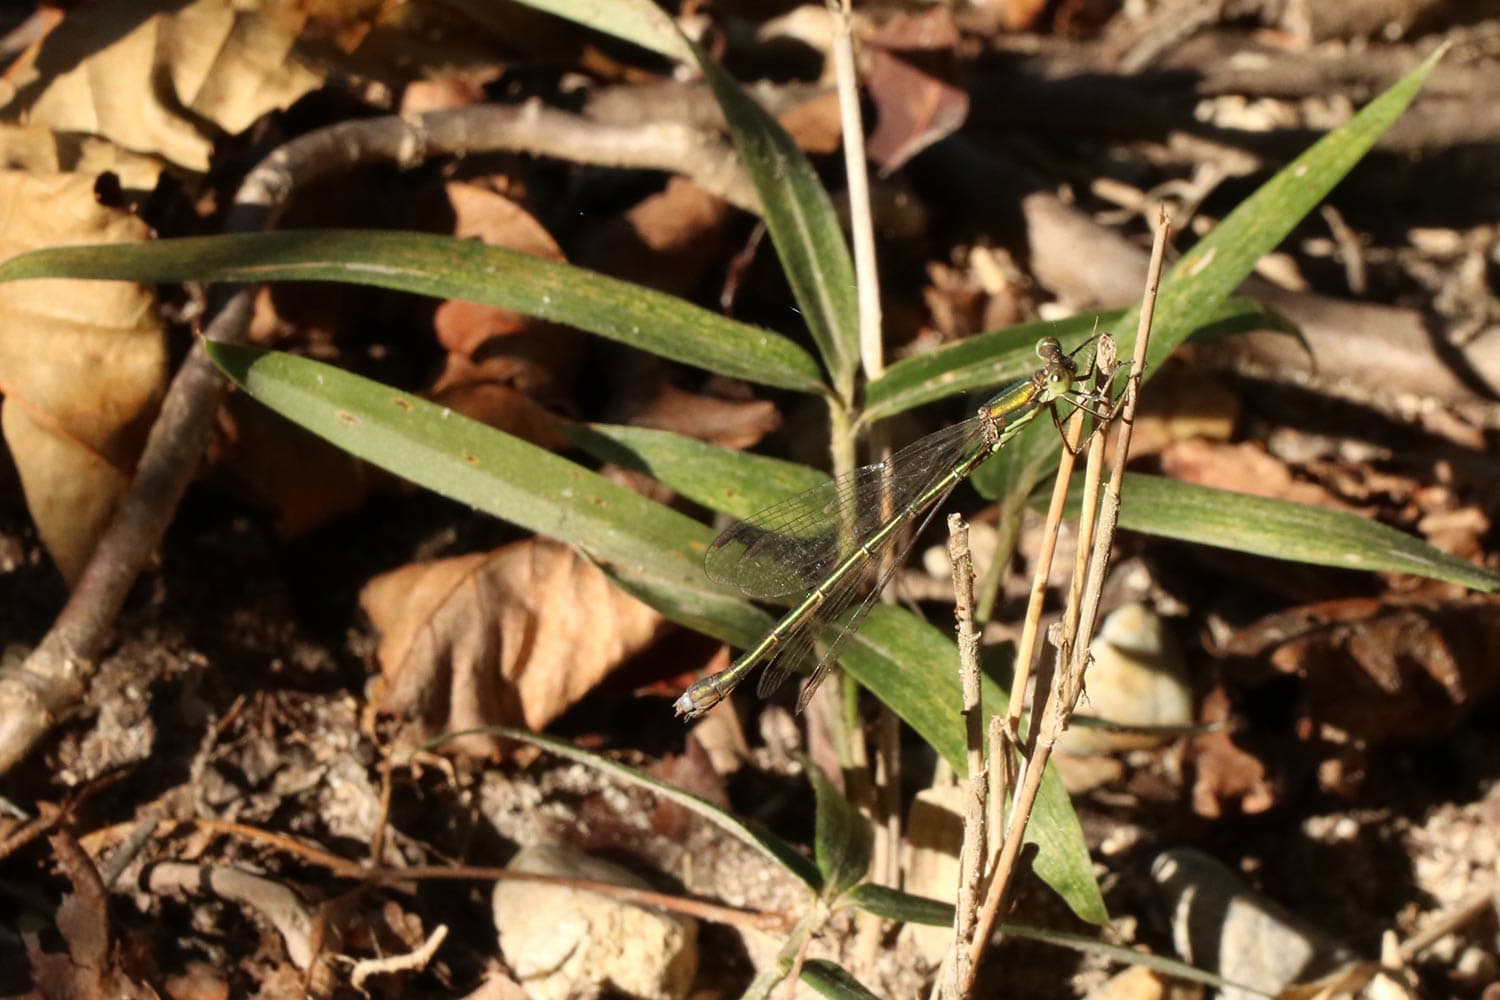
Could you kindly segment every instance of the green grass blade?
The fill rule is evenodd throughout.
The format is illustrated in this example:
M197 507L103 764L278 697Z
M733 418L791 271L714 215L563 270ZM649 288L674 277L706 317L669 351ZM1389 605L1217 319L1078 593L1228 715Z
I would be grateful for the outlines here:
M783 128L751 98L721 67L695 47L700 67L726 117L734 143L757 192L767 228L799 307L841 398L850 400L858 357L858 319L854 271L850 253L831 202L810 162Z
M1446 50L1439 49L1345 124L1317 142L1235 208L1218 226L1183 256L1164 279L1155 310L1147 370L1158 365L1188 334L1204 323L1250 273L1259 259L1276 248L1301 220L1321 202L1407 109ZM1132 309L1120 325L1120 355L1131 357L1138 309Z
M1500 592L1500 574L1447 554L1391 526L1348 512L1200 486L1156 476L1127 474L1120 525L1128 530L1267 557L1366 572L1404 573L1453 583L1483 592Z
M569 325L681 362L760 384L808 392L824 391L815 360L791 340L761 328L731 320L677 298L580 268L472 241L408 231L296 231L177 239L131 244L49 248L21 255L0 263L0 280L51 277L114 279L147 282L188 281L339 281L488 304Z
M998 331L983 333L892 364L883 375L867 386L861 423L870 423L933 401L964 393L983 393L1032 374L1037 365L1035 343L1044 336L1054 336L1070 351L1086 340L1097 330L1115 332L1125 312L1121 311L1086 313L1062 320L1028 323ZM1272 330L1296 334L1286 320L1249 299L1229 298L1197 333L1201 336L1221 336L1251 330Z
M712 535L703 525L548 452L419 399L317 362L259 349L209 345L214 360L256 399L345 450L417 483L537 532L578 545L637 594L674 620L742 647L765 631L766 617L741 599L716 591L703 573L700 559ZM956 678L947 672L911 687L910 663L941 671L955 659L952 641L901 611L895 625L877 628L892 609L879 609L845 653L845 660L860 663L859 677L962 770L964 763ZM1091 897L1072 886L1077 852L1087 861L1076 819L1061 796L1045 783L1033 831L1043 830L1038 869L1086 917ZM992 684L986 689L992 705L1004 705L1003 696Z
M878 996L865 987L850 973L832 961L821 959L811 959L804 964L800 979L820 995L835 1000L879 1000Z
M1195 331L1208 324L1262 256L1272 251L1356 164L1411 103L1443 52L1439 50L1363 109L1349 122L1321 139L1242 202L1215 229L1188 251L1163 279L1154 314L1145 378L1149 379L1162 360ZM993 498L1017 491L1027 494L1036 482L1035 476L1004 473L1003 464L1014 461L1038 470L1037 453L1056 454L1060 446L1054 433L1048 441L1032 434L1028 448L1012 447L977 473L974 483L983 495ZM1131 307L1114 328L1121 358L1131 357L1139 307ZM1125 507L1133 502L1127 494Z
M873 849L873 831L869 822L829 779L822 769L808 759L804 759L804 765L816 793L814 851L816 864L823 877L825 898L833 899L850 889L867 875Z
M714 824L739 841L761 852L815 891L819 891L823 884L817 868L793 846L770 832L743 822L732 814L700 798L625 765L544 735L506 727L488 727L476 731L536 746L646 790L659 797L672 801ZM449 733L434 741L434 745L462 733Z
M865 883L856 887L842 897L842 902L886 919L900 922L932 926L953 926L955 914L953 905L942 901L912 894L872 883Z
M839 658L846 672L894 711L949 762L960 776L966 773L966 747L961 712L961 695L957 671L957 651L951 637L900 608L878 604ZM1083 919L1098 924L1108 919L1077 816L1055 771L1048 767L1024 839L1039 846L1035 869L1040 877ZM1009 703L1006 694L987 676L981 682L986 713L1003 713Z
M1231 989L1265 997L1269 1000L1273 995L1255 987L1229 981L1216 974L1203 971L1178 960L1100 941L1083 935L1032 926L1006 923L1001 925L1005 934L1055 945L1083 954L1095 955L1121 965L1145 967L1166 976L1189 982L1201 983L1222 991Z
M1120 965L1138 965L1185 981L1202 983L1221 989L1237 986L1220 977L1175 960L1105 943L1091 937L1012 923L1001 923L1000 928L1003 934L1057 945L1080 953L1097 955ZM891 920L933 926L952 927L955 907L945 902L867 883L857 887L843 897L844 901L866 911Z
M331 367L289 355L249 348L210 344L211 357L246 391L269 407L350 452L424 486L538 532L578 545L613 571L670 591L679 603L678 621L742 644L765 629L764 617L741 601L712 590L700 568L701 553L708 541L708 530L696 522L552 454L425 401ZM815 866L784 841L748 826L718 808L617 764L535 734L503 728L492 730L508 738L529 742L647 786L700 814L767 854L816 891L824 884Z
M871 423L937 400L965 393L982 393L1031 375L1038 368L1037 341L1045 336L1057 337L1068 351L1077 347L1097 329L1108 330L1123 315L1121 311L1083 314L1058 321L1040 321L980 334L892 363L881 377L867 385L861 423Z
M651 475L685 497L709 509L743 519L773 503L827 481L827 475L799 463L728 449L671 432L615 425L594 425L562 428L575 443L594 457Z
M705 526L551 453L421 399L318 362L260 349L211 344L208 351L216 364L258 401L339 447L411 481L536 532L574 544L612 572L673 595L674 618L712 635L741 643L756 635L765 618L742 600L715 589L702 572L701 557L712 537Z
M692 52L668 14L649 0L519 0L524 4L634 44L681 62L692 62Z

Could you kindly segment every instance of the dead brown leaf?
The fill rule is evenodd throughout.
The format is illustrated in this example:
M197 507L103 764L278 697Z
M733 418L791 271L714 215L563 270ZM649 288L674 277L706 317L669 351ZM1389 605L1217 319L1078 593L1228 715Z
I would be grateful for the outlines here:
M735 450L751 447L780 425L780 414L771 401L750 399L736 400L692 393L663 382L651 402L631 416L631 424L654 429L671 431Z
M788 133L799 148L811 155L827 155L836 152L842 143L842 124L837 94L830 90L800 102L778 115L778 121Z
M1438 739L1460 724L1473 709L1500 690L1500 617L1500 601L1474 595L1450 601L1386 598L1352 598L1305 605L1261 619L1237 632L1223 645L1222 653L1263 663L1295 683L1278 692L1264 680L1252 681L1235 701L1266 700L1269 691L1290 723L1277 738L1297 741L1301 760L1314 756L1320 786L1326 793L1353 793L1366 776L1369 750L1386 744ZM1237 753L1262 759L1264 771L1280 767L1269 759L1280 752L1270 745Z
M1488 536L1492 526L1490 519L1475 505L1434 511L1423 516L1416 526L1418 531L1431 545L1449 554L1478 563L1482 561L1486 554L1483 540Z
M1199 815L1215 819L1225 814L1227 808L1249 815L1265 812L1276 803L1278 796L1264 764L1254 755L1239 745L1229 730L1214 730L1192 737L1190 754L1196 774L1191 796L1193 809ZM1225 723L1230 717L1230 700L1223 688L1215 688L1204 699L1200 710L1203 723Z
M483 378L484 369L474 366L457 356L449 356L447 368L429 395L432 401L470 418L549 450L568 448L570 442L558 429L558 418L518 389Z
M867 39L869 55L866 86L877 111L877 126L867 143L867 154L887 173L893 172L933 143L955 132L965 121L969 107L968 91L959 82L956 49L960 38L948 7L939 5L919 14L897 16Z
M730 223L737 214L724 202L686 178L672 178L663 190L642 200L619 217L608 221L591 232L579 253L579 263L615 277L682 297L691 297L700 286L710 268L720 267Z
M41 280L0 285L0 391L4 392L3 431L22 480L28 506L42 540L67 580L75 580L126 485L163 390L166 374L165 346L152 290L135 283ZM44 245L141 241L148 229L138 218L96 203L93 177L77 174L34 175L6 170L0 174L0 258Z
M643 200L618 219L597 229L580 251L580 262L585 266L679 296L692 296L725 250L728 225L733 215L725 203L686 179L674 179L659 193ZM671 380L670 367L652 358L632 357L610 370L618 389L611 419L676 432L736 449L753 445L780 422L774 406L765 401L696 394L680 389Z
M285 537L297 537L339 516L360 509L369 493L374 479L370 468L353 456L283 418L241 393L228 397L220 413L222 434L211 457L216 467L277 513L277 529Z
M681 755L669 755L646 769L650 776L726 810L732 807L724 781L715 768L710 754L698 739L688 739ZM650 828L657 834L679 840L685 839L696 821L694 814L675 800L660 798L656 801L650 820Z
M248 8L231 0L196 0L188 5L114 0L77 9L21 58L7 75L11 89L4 107L6 115L62 131L100 136L139 153L149 154L194 171L206 171L215 138L202 124L208 123L229 134L238 134L268 111L284 108L322 83L322 76L301 63L292 51L304 21L296 3L262 4Z
M1182 367L1167 365L1152 382L1152 392L1143 395L1132 434L1131 455L1133 459L1159 453L1175 442L1197 438L1226 443L1234 431L1242 408L1238 397L1210 375Z
M495 414L498 404L490 398L472 412L457 404L484 386L504 386L544 401L567 398L583 343L578 331L498 307L452 300L440 304L433 319L438 339L450 355L446 369L431 392L450 406L505 430L517 423L508 417L497 424L482 414ZM447 184L445 191L455 214L454 234L561 263L565 256L550 235L530 214L505 196L475 184ZM539 420L528 420L527 426L539 426Z
M1204 486L1342 510L1354 510L1321 485L1295 478L1288 466L1265 451L1263 445L1253 442L1230 444L1194 438L1170 443L1161 451L1162 471L1173 478Z
M606 674L653 641L664 621L658 613L616 587L601 570L562 543L539 538L508 545L492 552L406 566L371 580L361 593L361 604L382 636L377 653L386 690L380 708L412 719L423 734L485 726L522 724L538 731L593 689ZM463 739L461 749L474 753L489 753L497 745L491 737Z
M1428 739L1450 730L1475 704L1500 689L1500 671L1492 666L1500 660L1500 604L1486 598L1469 598L1453 602L1409 604L1371 598L1356 598L1321 603L1259 621L1236 636L1235 649L1253 648L1256 634L1276 637L1262 652L1276 670L1302 678L1301 710L1317 726L1328 725L1372 746L1394 740Z
M73 889L72 893L65 895L56 912L57 928L67 946L67 954L43 953L37 947L30 953L39 997L77 1000L145 1000L159 996L154 990L122 968L112 938L107 905L108 893L92 861L70 834L58 833L49 838L56 858Z
M209 962L196 960L188 962L182 971L165 977L163 987L166 994L172 1000L230 1000L230 991L226 973Z
M1024 31L1032 28L1047 5L1045 0L1001 0L1002 12L1001 23L1007 31Z
M514 201L491 189L475 184L455 182L445 186L444 191L454 213L454 236L461 239L476 239L489 246L503 247L555 262L565 262L565 257L557 243L539 222ZM449 351L473 358L488 339L525 329L530 321L523 313L465 302L461 311L451 301L443 306L456 308L446 315L441 307L435 323L440 343Z

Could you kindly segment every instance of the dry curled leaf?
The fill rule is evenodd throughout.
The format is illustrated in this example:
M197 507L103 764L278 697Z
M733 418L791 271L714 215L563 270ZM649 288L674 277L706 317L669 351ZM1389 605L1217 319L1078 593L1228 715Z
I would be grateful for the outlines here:
M630 422L637 426L673 432L736 450L752 447L780 425L782 419L771 401L751 399L734 400L688 392L664 382L657 387L657 393L636 412L632 413Z
M1001 22L1006 31L1023 31L1033 29L1046 6L1045 0L1004 0L1001 4Z
M1327 793L1352 794L1367 779L1370 750L1387 744L1432 740L1448 734L1500 688L1500 606L1492 597L1475 595L1451 601L1357 598L1320 602L1269 615L1233 633L1217 651L1240 660L1233 700L1237 711L1253 719L1244 735L1212 734L1195 742L1199 776L1193 802L1200 812L1216 816L1204 804L1245 797L1262 775L1315 771L1320 788ZM1226 707L1231 695L1217 693Z
M1192 792L1192 806L1197 814L1215 819L1229 812L1238 812L1248 815L1264 813L1280 799L1276 787L1261 760L1242 745L1233 732L1226 728L1201 733L1192 737L1190 753L1195 777ZM1204 723L1223 723L1228 721L1231 709L1229 697L1222 688L1216 688L1204 698L1199 712Z
M424 734L495 725L523 724L538 731L589 692L616 666L651 643L662 624L661 615L617 587L599 568L562 543L538 538L508 545L492 552L406 566L371 580L361 593L361 604L382 636L377 653L386 689L381 708L411 718ZM480 754L494 748L490 737L476 737L461 743L463 749Z
M514 201L497 192L476 184L454 182L445 185L444 191L454 214L453 236L462 239L476 239L489 246L503 247L555 262L565 262L564 254L550 234L532 215ZM440 342L447 351L475 359L488 339L524 330L531 321L524 314L496 307L470 303L449 302L440 307L434 321ZM445 316L448 309L458 310Z
M32 280L0 285L0 390L5 396L0 422L24 487L27 504L42 540L66 579L72 582L81 571L125 487L162 393L166 375L165 345L152 290L130 282ZM0 259L44 245L141 241L147 237L146 225L131 215L97 204L93 177L77 174L33 175L5 170L0 175Z
M321 83L321 77L300 63L291 52L302 27L302 16L294 5L262 4L250 7L228 0L143 4L136 0L114 0L76 9L8 72L9 92L5 113L56 129L105 137L122 146L199 172L207 169L215 138L205 123L235 135L267 112L286 107Z
M485 304L451 300L440 304L434 316L435 332L448 355L444 371L429 393L431 398L466 415L546 447L557 447L562 442L550 428L551 418L535 400L544 402L567 400L582 348L581 335L577 330ZM455 213L454 235L518 251L547 260L563 262L565 256L545 228L519 205L502 195L477 185L453 183L444 188Z
M690 299L705 279L721 263L727 244L730 225L737 215L728 204L685 177L671 178L663 189L643 199L621 215L592 228L579 250L579 263L617 278Z
M485 378L484 370L455 355L449 355L447 367L428 396L434 403L547 450L558 450L569 446L569 441L558 429L559 419L527 394L513 387Z
M1277 671L1301 678L1301 711L1317 726L1331 726L1371 746L1393 740L1429 739L1448 731L1476 704L1500 688L1500 671L1494 668L1500 649L1500 607L1490 598L1477 597L1432 604L1360 598L1324 602L1263 619L1237 634L1231 651L1263 654Z
M93 862L70 834L62 833L49 837L57 862L74 890L64 896L56 911L56 927L66 946L66 954L43 952L39 944L31 944L30 952L37 997L65 997L83 1000L145 1000L159 996L135 969L128 968L129 953L114 945L108 910L108 893Z
M156 187L163 168L158 161L126 150L105 140L83 135L72 134L62 135L38 124L18 125L0 122L0 168L24 171L31 174L76 173L93 177L108 172L118 178L123 190L145 193Z

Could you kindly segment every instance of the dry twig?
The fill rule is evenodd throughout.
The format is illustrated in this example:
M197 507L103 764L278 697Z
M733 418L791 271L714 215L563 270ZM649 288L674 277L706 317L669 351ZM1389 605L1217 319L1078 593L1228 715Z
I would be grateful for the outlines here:
M397 116L341 123L293 139L270 154L244 179L225 224L230 233L272 228L294 192L322 180L341 176L364 164L392 162L407 168L432 157L510 149L611 166L672 170L692 177L709 190L744 208L759 205L727 143L716 135L680 126L608 126L532 104L520 107L484 106L425 114L411 120ZM48 729L82 699L130 587L155 553L208 444L226 383L198 343L170 385L129 489L51 631L21 665L0 680L0 774L13 767ZM218 308L203 339L232 344L244 343L251 313L253 290L241 289Z

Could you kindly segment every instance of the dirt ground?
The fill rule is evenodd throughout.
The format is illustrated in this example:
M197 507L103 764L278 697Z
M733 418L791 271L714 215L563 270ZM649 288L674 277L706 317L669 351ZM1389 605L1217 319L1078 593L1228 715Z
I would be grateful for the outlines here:
M573 549L400 482L311 438L237 392L220 406L182 502L161 499L165 537L128 576L122 610L98 609L99 649L29 742L13 743L20 714L0 726L0 748L23 747L0 777L0 996L611 996L633 991L579 978L560 994L530 982L497 939L494 869L545 843L621 864L654 892L797 920L808 901L793 877L687 809L572 760L485 736L431 750L426 736L485 722L535 728L713 802L811 852L816 825L805 761L841 773L825 709L794 715L791 686L762 701L747 686L696 728L670 709L689 682L729 664L729 650L638 603ZM1157 205L1172 205L1183 251L1286 163L1445 43L1452 47L1408 113L1239 291L1297 329L1191 341L1159 369L1136 426L1131 471L1356 514L1393 527L1479 569L1497 571L1500 229L1500 4L1389 0L1330 5L1209 0L1002 0L954 7L856 6L889 362L1011 325L1124 306L1138 298ZM1022 878L1009 919L1182 959L1183 919L1153 868L1165 852L1192 847L1218 860L1276 915L1372 996L1499 997L1500 607L1490 594L1440 579L1309 565L1127 531L1119 537L1105 605L1149 608L1174 652L1189 716L1165 737L1062 763L1111 922L1092 928L1033 876ZM11 18L6 56L42 82L15 88L5 121L113 144L107 181L93 173L75 195L173 237L234 229L227 206L249 167L295 136L377 115L500 103L577 115L571 156L523 140L501 152L342 169L294 193L280 228L359 227L457 234L581 264L807 340L756 221L684 163L670 173L615 162L588 137L592 128L717 130L703 84L635 48L529 11L314 12L286 36L317 70L267 71L251 113L197 104L198 153L109 124L84 128L55 80L91 64L132 95L150 76L120 71L155 50L158 68L187 66L183 4L147 19L107 4ZM567 421L633 424L827 467L827 411L809 396L712 374L511 311L348 285L306 284L259 291L247 319L251 341L352 369L499 427L707 522L711 515L640 472L592 459L569 445ZM54 628L104 523L85 498L126 483L161 395L210 304L199 285L145 289L161 322L135 356L161 384L86 390L98 411L142 399L126 430L63 433L109 475L95 482L60 459L46 514L32 447L11 424L43 394L13 357L94 356L0 334L7 450L0 464L0 644L9 681L55 695L23 665ZM673 10L788 128L846 208L823 7L702 2ZM1159 996L1100 956L1010 935L987 952L975 996ZM936 968L911 933L844 912L824 924L809 955L837 960L878 996L927 996ZM649 996L738 996L775 960L779 936L700 914L691 974ZM945 633L953 621L935 528L919 539L897 590ZM1041 519L1028 513L987 640L1015 640ZM947 770L915 732L899 729L901 814ZM902 441L964 415L957 403L892 420ZM992 530L997 511L963 488L950 505ZM150 22L157 47L121 54L109 46ZM46 227L7 242L3 256L47 244ZM51 175L16 153L17 185ZM1291 947L1226 936L1225 951ZM1384 956L1387 993L1366 985ZM137 155L160 158L140 186Z

